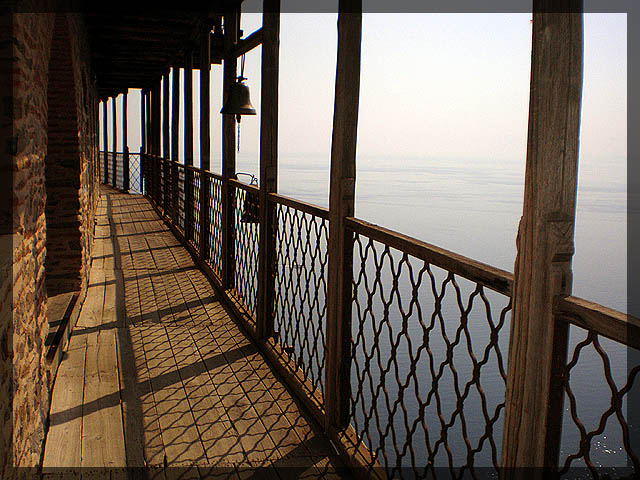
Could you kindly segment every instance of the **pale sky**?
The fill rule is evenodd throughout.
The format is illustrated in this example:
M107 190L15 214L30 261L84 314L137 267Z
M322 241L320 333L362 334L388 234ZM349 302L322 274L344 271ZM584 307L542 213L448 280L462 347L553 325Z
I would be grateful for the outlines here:
M364 13L363 20L361 85L357 152L363 163L374 157L391 159L405 157L486 158L501 162L525 162L531 50L531 14L444 14L422 13L386 14ZM283 155L330 154L337 37L337 13L283 13L281 18L279 114L279 152ZM586 13L585 18L584 81L580 155L596 173L603 163L588 163L588 158L606 159L603 175L615 174L618 180L626 175L627 98L626 93L626 13L604 14ZM258 116L243 118L241 125L241 153L259 158L260 46L246 55L245 75ZM220 171L221 141L221 95L222 65L213 65L211 73L211 134L212 170ZM140 150L139 90L129 92L129 147L132 152ZM196 159L199 151L198 110L199 74L194 70L194 146ZM245 37L261 26L261 14L247 13L241 17ZM122 135L118 134L120 151Z

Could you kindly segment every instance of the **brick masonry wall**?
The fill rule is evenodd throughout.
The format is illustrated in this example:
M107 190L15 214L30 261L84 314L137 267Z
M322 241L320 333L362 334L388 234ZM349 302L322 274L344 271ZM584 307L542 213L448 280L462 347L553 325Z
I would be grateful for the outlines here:
M35 466L40 463L46 434L52 378L45 361L44 340L47 334L45 268L47 232L45 169L48 142L48 111L49 63L56 65L51 49L55 20L53 13L18 13L13 15L13 176L13 236L12 275L0 277L0 311L7 311L9 303L12 317L0 316L0 358L11 358L12 372L0 371L0 390L13 392L13 404L0 398L0 415L3 419L0 441L0 478L10 478L18 474L11 466ZM97 151L94 118L97 99L95 86L91 81L88 43L82 17L76 14L65 14L67 26L75 91L67 92L68 110L75 113L77 148L67 161L74 166L61 177L62 182L71 184L76 198L64 200L77 205L76 217L77 231L75 248L79 245L77 290L87 283L93 237L93 225L97 197L92 166ZM38 3L21 2L17 11L37 11ZM0 268L8 270L9 266L2 264Z

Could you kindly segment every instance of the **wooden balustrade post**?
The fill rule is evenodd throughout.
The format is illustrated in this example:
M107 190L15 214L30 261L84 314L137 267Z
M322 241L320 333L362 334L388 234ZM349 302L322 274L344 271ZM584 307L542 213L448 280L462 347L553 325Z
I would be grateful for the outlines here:
M502 479L520 478L519 467L532 468L529 477L543 478L557 468L563 406L562 375L567 353L567 325L553 317L552 309L554 301L571 293L572 279L571 268L577 185L577 166L582 77L583 21L581 13L547 13L552 12L581 12L582 1L565 0L560 3L549 0L534 0L533 38L528 137L523 214L519 225L508 363L505 418L502 449Z
M116 96L112 96L112 132L113 136L112 143L113 147L112 168L112 185L114 188L117 187L117 129L117 117L116 100Z
M153 193L154 201L157 207L160 207L160 171L161 165L159 161L160 155L160 146L161 138L160 134L161 126L160 122L161 110L161 104L160 100L161 90L161 82L158 80L153 88L151 99L152 148L153 159L150 163L152 171L153 183Z
M261 91L260 154L260 189L259 198L260 208L258 284L257 332L259 338L266 338L272 335L274 322L275 270L276 266L276 239L277 229L274 205L268 199L268 193L277 193L278 153L278 101L279 53L280 0L265 0L263 6L262 80Z
M129 192L129 178L130 174L129 155L128 141L127 122L127 94L126 90L123 94L122 108L123 140L123 190Z
M102 165L104 170L104 179L103 183L108 185L108 109L108 100L104 100L103 103L103 140L104 154L103 161Z
M142 88L141 94L140 115L141 142L140 155L139 187L140 193L146 194L146 187L143 189L143 182L146 182L145 177L146 174L145 155L147 151L146 114L146 100L147 90Z
M179 150L180 94L180 69L173 66L172 73L172 87L171 134L171 148L172 172L172 189L173 193L172 197L173 201L172 205L173 217L173 223L179 224L179 193L178 168Z
M211 230L211 215L209 211L209 187L211 180L206 173L211 169L211 131L209 118L211 107L209 89L211 69L211 25L207 24L202 30L200 37L200 170L200 258L204 260L209 257L209 234Z
M162 157L163 159L161 163L164 175L163 180L163 212L165 216L170 216L171 200L171 170L168 166L168 161L170 157L171 150L170 129L170 109L169 69L167 69L163 75L162 102L163 106L162 129Z
M193 53L189 50L185 55L184 80L184 113L185 117L184 122L184 162L186 166L193 166L193 100L192 81L193 59ZM188 241L193 239L193 171L187 168L185 170L185 236Z
M200 246L199 253L201 259L207 259L209 255L209 241L211 225L211 217L209 208L210 178L206 173L210 170L210 60L210 39L211 25L207 23L201 32L200 45L200 125L200 152L201 156L200 165L201 169L199 199L200 197Z
M153 152L153 135L152 112L152 88L148 88L145 101L146 103L146 132L147 144L145 160L146 168L146 173L148 185L146 188L148 189L148 193L152 198L153 194L153 181L151 169L151 161L150 156Z
M361 0L340 0L338 23L338 44L330 175L327 310L326 386L325 392L326 430L341 430L349 425L349 414L351 354L351 321L353 262L353 234L346 229L345 218L354 215L356 160L356 144L359 96L361 47L362 11Z
M235 265L235 250L234 246L235 230L235 205L236 201L235 188L230 185L229 180L236 177L236 138L235 129L236 125L235 116L231 114L223 114L222 129L222 229L222 288L230 288L233 284ZM230 86L235 82L237 74L237 58L231 51L237 43L240 20L239 8L224 14L224 44L225 54L223 66L223 106L228 98Z

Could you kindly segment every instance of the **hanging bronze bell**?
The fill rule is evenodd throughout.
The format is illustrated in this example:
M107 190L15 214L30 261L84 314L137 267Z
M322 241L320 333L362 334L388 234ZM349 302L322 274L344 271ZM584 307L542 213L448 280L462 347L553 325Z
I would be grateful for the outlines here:
M229 89L227 100L220 113L224 114L247 115L256 115L256 111L251 103L249 93L249 87L240 80L230 86Z

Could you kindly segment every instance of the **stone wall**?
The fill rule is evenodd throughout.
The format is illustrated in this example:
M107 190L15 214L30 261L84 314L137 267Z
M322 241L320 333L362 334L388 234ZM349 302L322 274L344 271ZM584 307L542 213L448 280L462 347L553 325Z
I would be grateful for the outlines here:
M13 140L13 223L12 288L5 279L0 286L0 312L12 300L12 318L0 322L0 354L12 359L12 375L0 371L0 389L13 393L13 409L7 401L0 402L0 416L4 418L0 450L0 478L11 478L16 473L11 466L35 466L40 463L46 434L52 378L45 361L44 340L47 334L46 303L46 265L47 247L53 239L47 236L47 221L67 221L74 225L75 278L72 288L78 290L87 284L93 237L93 225L97 198L92 163L96 155L95 117L96 93L89 68L89 47L82 17L77 14L61 14L61 18L52 13L15 13L13 17ZM54 155L62 156L69 169L58 178L60 184L70 186L63 195L64 201L75 206L76 212L65 211L56 219L57 212L46 210L47 188L59 188L58 182L44 182L49 144ZM51 88L64 88L68 100L67 117L48 133L48 100L61 92L50 92ZM73 89L49 80L49 64L64 68L63 62L57 63L59 52L56 48L66 48L71 61L66 67L72 69ZM52 42L55 24L67 30L65 41ZM20 1L17 12L38 11L37 5ZM75 138L75 147L67 149L69 135ZM69 122L76 126L74 131L69 131Z

